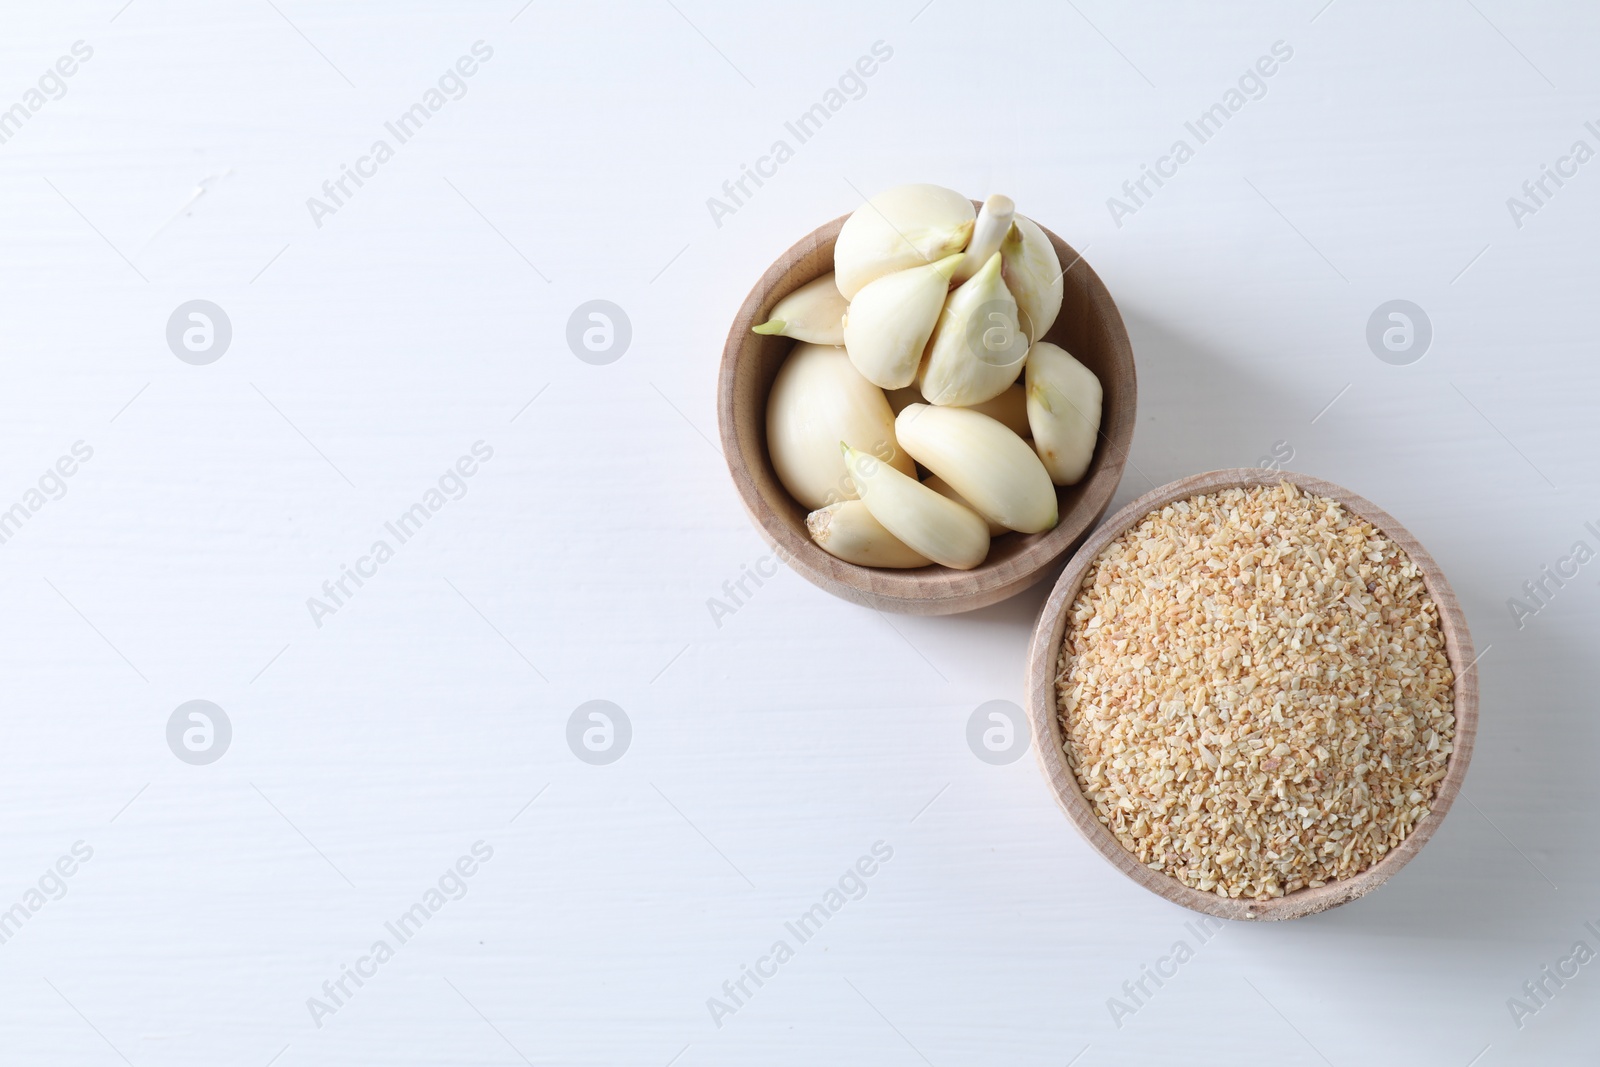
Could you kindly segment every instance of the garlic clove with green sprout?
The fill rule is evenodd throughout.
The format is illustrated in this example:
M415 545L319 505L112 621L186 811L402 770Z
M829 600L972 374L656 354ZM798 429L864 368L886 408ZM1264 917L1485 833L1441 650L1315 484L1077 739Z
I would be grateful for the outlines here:
M1004 281L1018 303L1020 320L1028 345L1045 337L1059 314L1064 294L1063 270L1050 240L1039 226L1022 215L1015 215L1012 228L1001 245Z
M1037 342L1031 347L1027 362L1026 379L1028 418L1036 451L1055 485L1072 485L1082 479L1093 457L1102 413L1103 389L1096 375L1063 349L1049 342Z
M872 198L847 218L836 240L834 254L837 287L846 300L852 300L867 283L893 272L934 262L961 251L970 240L976 216L971 201L955 191L931 184L912 184L894 187Z
M896 436L900 444L919 464L941 478L980 515L1011 530L1033 534L1053 528L1058 523L1058 502L1054 485L1038 455L1021 438L994 419L967 408L910 405L896 417Z
M847 303L836 287L834 272L829 273L804 285L778 301L771 311L767 322L752 328L756 334L789 336L800 341L836 346L845 344L842 321Z
M842 348L799 342L780 367L768 397L766 417L767 445L773 468L786 490L809 511L858 495L840 456L839 441L844 441L909 475L916 469L894 437L893 414L882 391L859 375Z
M918 384L926 400L937 405L968 406L994 398L1014 383L1021 372L1028 345L1018 325L1018 306L1002 279L1002 254L996 251L974 276L951 293L936 325L918 376Z
M964 257L960 253L929 264L894 272L865 285L849 304L844 319L844 346L851 361L866 379L885 389L899 389L912 384L925 348L943 308L952 274Z
M976 512L945 497L898 470L842 442L840 446L848 470L868 511L895 537L916 552L946 566L967 571L983 562L991 541L985 521Z
M977 216L972 236L965 251L967 257L957 269L952 280L956 285L964 282L981 268L995 252L1000 251L1004 239L1011 229L1015 214L1015 205L1011 198L996 193L987 198Z
M861 566L901 569L928 566L932 561L907 546L887 530L871 513L861 499L839 501L810 513L806 521L807 529L815 543L834 556L847 562Z

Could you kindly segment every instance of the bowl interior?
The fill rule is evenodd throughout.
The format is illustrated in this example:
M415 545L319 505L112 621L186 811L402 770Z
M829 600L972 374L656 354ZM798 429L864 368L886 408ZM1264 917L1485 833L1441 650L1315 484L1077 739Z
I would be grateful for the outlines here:
M719 418L723 450L743 502L767 541L801 574L834 594L875 608L921 614L941 614L974 609L1003 599L1050 575L1074 544L1104 514L1119 482L1132 439L1136 400L1136 379L1132 351L1122 319L1103 283L1076 251L1047 230L1064 270L1063 309L1045 339L1063 347L1097 375L1104 391L1100 437L1089 471L1077 485L1058 488L1060 523L1051 531L1030 535L1011 533L994 539L987 561L971 571L956 571L936 565L907 572L858 567L829 556L811 541L805 529L806 510L784 490L771 465L765 434L767 396L779 368L795 342L788 338L751 333L783 296L833 270L833 250L843 216L817 229L779 258L754 287L736 316L724 351L719 386Z
M1275 920L1301 917L1344 904L1378 887L1414 857L1442 823L1462 785L1474 745L1478 714L1478 675L1470 635L1456 596L1432 557L1393 517L1369 501L1332 483L1296 473L1237 468L1199 475L1165 485L1133 501L1095 531L1067 565L1042 610L1030 648L1027 687L1035 753L1061 808L1092 846L1114 866L1152 892L1192 910L1228 919ZM1146 867L1100 822L1066 760L1058 716L1055 680L1070 607L1088 570L1100 551L1151 511L1181 499L1234 487L1279 483L1284 479L1313 494L1335 499L1400 545L1419 569L1438 610L1447 656L1455 676L1453 690L1456 727L1452 754L1430 810L1401 844L1358 875L1265 901L1224 898L1183 885L1174 878Z

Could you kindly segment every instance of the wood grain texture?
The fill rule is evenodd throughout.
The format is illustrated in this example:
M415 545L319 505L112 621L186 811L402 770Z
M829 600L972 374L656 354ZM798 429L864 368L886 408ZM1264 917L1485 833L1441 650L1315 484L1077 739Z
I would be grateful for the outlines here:
M977 609L1011 597L1054 573L1073 546L1105 514L1120 481L1134 431L1137 387L1133 351L1120 314L1105 285L1075 250L1045 229L1065 270L1063 309L1045 339L1062 346L1098 376L1104 392L1099 442L1086 477L1074 486L1058 487L1059 525L1039 535L1007 534L994 539L986 562L968 572L937 566L900 571L856 566L831 556L810 540L805 528L806 509L788 495L773 470L765 441L766 401L775 375L794 343L790 338L754 334L751 327L765 321L771 308L787 294L833 269L833 245L845 220L843 216L818 228L785 252L760 278L736 314L723 351L717 398L721 447L741 500L764 539L798 573L832 594L868 607L909 614L944 615Z
M1101 855L1135 882L1170 901L1199 912L1227 919L1280 920L1306 916L1345 904L1379 887L1408 863L1436 832L1460 791L1471 757L1478 724L1478 676L1473 646L1464 615L1450 585L1429 553L1395 518L1366 499L1332 483L1306 475L1249 468L1234 468L1201 474L1166 484L1128 504L1094 532L1066 566L1040 613L1028 654L1027 691L1035 752L1055 798L1074 825ZM1107 545L1154 510L1181 499L1235 487L1276 484L1285 480L1308 492L1333 499L1372 524L1403 548L1422 573L1427 590L1437 605L1448 658L1454 673L1455 739L1450 761L1428 814L1396 849L1358 875L1266 901L1227 899L1192 888L1141 864L1098 819L1066 760L1057 711L1057 665L1071 605L1092 562Z

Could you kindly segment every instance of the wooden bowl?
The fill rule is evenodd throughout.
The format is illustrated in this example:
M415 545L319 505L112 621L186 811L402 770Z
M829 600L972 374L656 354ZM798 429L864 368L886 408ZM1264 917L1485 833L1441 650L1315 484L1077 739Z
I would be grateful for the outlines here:
M1136 380L1132 349L1121 317L1102 281L1071 247L1046 229L1064 271L1064 307L1045 339L1061 346L1098 375L1104 394L1099 444L1085 478L1074 486L1058 488L1060 522L1053 530L1033 535L1010 533L996 538L983 565L965 572L936 565L910 570L867 568L847 563L823 551L809 537L804 523L808 511L788 494L774 472L766 445L766 403L776 373L795 342L788 338L753 334L752 327L765 321L777 301L800 286L833 270L833 249L845 216L819 227L779 257L755 285L735 316L722 356L718 392L718 412L722 450L743 503L764 539L802 576L837 596L872 608L918 615L943 615L972 610L1001 601L1046 578L1106 510L1119 483L1131 443L1135 420Z
M1227 919L1278 920L1302 917L1342 905L1381 886L1416 855L1439 827L1460 791L1472 753L1478 720L1478 679L1475 656L1465 617L1443 573L1421 544L1390 515L1367 500L1335 484L1304 475L1238 467L1201 474L1167 484L1131 502L1096 530L1067 565L1042 610L1030 644L1027 688L1034 749L1056 799L1083 837L1115 867L1151 892L1192 910ZM1403 548L1422 573L1426 587L1437 606L1448 659L1454 673L1454 749L1428 815L1416 825L1403 842L1365 870L1353 876L1265 901L1225 898L1190 887L1139 862L1099 820L1080 788L1063 750L1055 681L1070 607L1091 564L1109 543L1139 522L1150 512L1190 496L1236 487L1274 485L1285 479L1311 494L1333 498Z

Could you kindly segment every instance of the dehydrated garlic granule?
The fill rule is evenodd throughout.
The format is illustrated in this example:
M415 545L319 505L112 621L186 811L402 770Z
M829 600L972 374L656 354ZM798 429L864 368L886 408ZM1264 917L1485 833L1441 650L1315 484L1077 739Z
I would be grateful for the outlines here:
M1357 874L1397 846L1427 813L1454 746L1453 681L1437 611L1420 571L1399 546L1334 500L1313 496L1287 482L1195 496L1153 512L1106 547L1091 565L1070 611L1056 679L1065 756L1096 815L1141 862L1196 889L1234 898L1265 899Z

